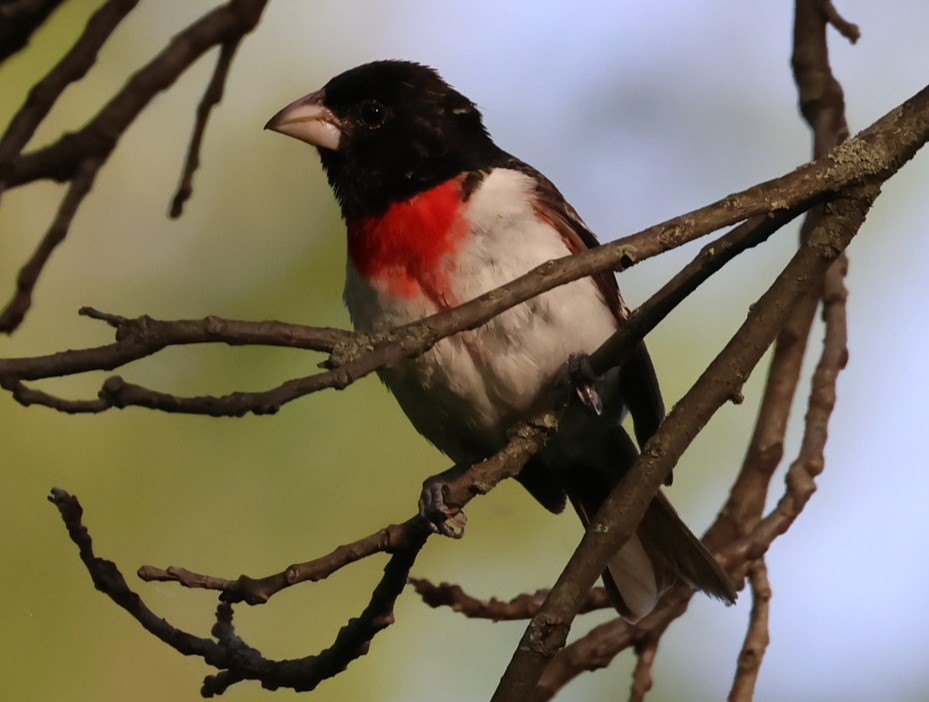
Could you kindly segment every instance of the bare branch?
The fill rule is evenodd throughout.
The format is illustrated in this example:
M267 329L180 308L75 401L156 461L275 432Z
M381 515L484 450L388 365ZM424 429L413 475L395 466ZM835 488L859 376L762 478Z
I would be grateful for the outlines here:
M168 346L208 343L212 342L233 345L266 345L329 352L354 338L352 333L341 329L305 326L274 321L260 321L256 322L233 320L212 316L196 320L158 320L147 316L131 319L85 307L78 312L85 316L104 321L116 329L117 342L102 346L28 358L0 359L0 377L27 380L70 375L96 370L111 370L152 354Z
M77 499L63 490L54 489L49 499L58 507L72 540L79 548L80 555L97 589L106 594L131 615L148 631L182 654L200 656L206 663L223 671L206 678L201 692L205 696L221 695L230 685L245 680L256 680L269 689L287 687L298 691L313 690L320 682L343 671L351 661L367 653L369 643L374 636L393 622L393 605L405 586L409 571L425 540L427 532L423 530L418 538L394 553L384 570L384 575L374 591L368 605L360 616L349 621L339 632L332 646L316 655L297 659L277 661L266 659L255 649L249 646L236 634L232 622L233 612L231 603L222 602L217 609L217 622L213 629L216 641L195 636L176 628L152 612L135 592L131 590L116 565L94 555L91 537L82 523L83 510Z
M771 595L771 589L768 581L766 564L762 558L753 563L749 572L753 601L749 625L738 659L737 672L728 698L729 702L751 702L754 698L755 687L765 651L770 641L769 630L769 610Z
M284 571L261 578L254 578L244 575L232 580L196 573L185 568L171 567L164 569L149 565L142 566L137 574L144 581L176 582L185 587L221 591L223 601L232 603L243 602L252 605L263 604L280 591L302 582L323 580L341 568L377 553L393 553L410 548L411 543L418 540L420 533L429 530L421 517L416 516L401 524L392 524L367 537L339 547L325 556L304 563L289 565Z
M110 101L81 130L64 136L51 145L17 157L4 164L1 178L9 188L42 179L69 180L86 159L94 158L105 161L126 129L157 94L166 89L204 53L214 46L238 35L249 33L257 24L268 0L230 0L225 4L215 8L174 37L165 49L131 77Z
M0 385L12 391L21 404L41 404L66 412L100 412L112 407L141 406L168 411L209 414L215 416L239 416L248 412L271 414L290 401L319 390L344 387L380 367L424 352L443 338L461 330L472 328L543 289L553 288L552 275L586 253L541 266L534 271L467 304L383 334L368 336L335 329L318 329L274 322L248 323L211 318L195 321L157 321L145 316L134 320L85 308L82 313L105 321L116 329L116 344L24 359L0 359ZM299 347L330 352L329 371L293 380L267 391L190 398L174 396L129 383L119 377L108 378L95 401L70 401L28 388L21 382L94 370L111 370L172 345L209 342L256 343ZM592 357L594 368L603 373L610 367L692 291L741 251L760 243L796 214L790 210L769 217L757 217L729 232L707 247L687 266L626 321L623 330Z
M454 332L479 326L500 312L549 289L605 269L622 268L724 226L771 211L789 215L864 179L885 180L918 150L929 134L929 88L923 91L830 154L787 175L730 196L714 204L636 234L574 256L544 264L527 275L470 302L417 323L379 335L354 337L352 342L334 349L330 364L336 367L328 372L295 379L270 390L251 394L240 393L223 397L208 396L193 398L167 396L114 379L102 392L110 406L122 407L132 403L166 410L232 416L251 411L259 413L274 412L284 403L326 387L342 388L378 368L425 351L442 338ZM0 360L0 374L8 388L16 378L6 371L4 362Z
M802 300L777 337L755 426L741 469L732 487L726 504L720 511L717 519L705 536L706 543L712 547L718 547L745 534L761 519L771 479L782 458L787 427L814 316L819 305L819 294L809 294Z
M231 0L225 5L216 8L175 36L165 49L129 79L122 89L80 130L64 135L54 144L26 154L19 153L66 86L86 73L93 64L99 47L133 6L113 0L96 13L75 46L46 78L40 94L33 93L12 124L0 145L0 191L43 179L72 182L55 223L27 265L20 271L16 293L0 316L0 331L10 333L20 324L31 303L31 292L54 247L66 236L75 211L89 191L88 171L96 172L108 159L124 132L155 96L172 85L182 73L216 43L233 47L257 25L268 0ZM221 56L221 66L229 67L225 51ZM60 217L62 212L71 212L67 217Z
M762 516L771 477L783 457L783 444L811 327L822 293L818 289L802 301L777 338L755 428L742 468L719 518L707 535L708 544L721 544L746 534ZM796 8L792 64L802 112L813 133L813 157L819 158L848 138L848 126L845 118L843 90L831 70L826 39L826 22L834 22L835 9L828 0L799 0ZM823 216L822 207L815 207L807 214L800 232L801 241L806 241Z
M826 323L826 329L822 355L815 371L805 424L804 436L798 458L791 464L786 477L786 490L775 508L761 520L751 534L734 545L735 553L743 552L746 558L759 558L775 538L786 531L799 515L816 489L814 480L824 469L824 452L828 431L828 422L836 401L836 378L848 361L846 312L845 302L848 295L843 281L846 270L843 266L829 271L825 284L823 317Z
M11 2L4 2L0 8L0 63L27 46L32 35L46 20L51 13L61 4L62 0L18 0Z
M723 541L729 522L728 507L722 510L704 540L709 546L720 550L721 559L731 574L750 572L750 564L763 556L775 539L786 530L799 514L812 494L812 478L807 471L823 465L817 458L818 447L825 444L830 397L834 401L834 383L847 355L844 351L844 310L845 290L841 280L842 267L831 266L824 282L824 298L826 302L827 336L819 363L819 381L814 384L809 403L820 408L808 417L810 439L804 439L811 465L798 459L791 468L786 482L788 494L782 498L783 510L780 505L763 522L752 528L757 519L738 524L738 530L747 532L745 538L737 539L737 533ZM547 667L537 686L533 702L545 702L579 673L604 667L622 651L642 640L647 635L659 636L670 623L685 612L693 592L689 587L678 587L666 596L652 615L633 627L620 620L601 625L557 653ZM745 470L753 471L757 467L747 462L736 483L743 481ZM777 529L765 527L766 522L784 519ZM766 494L768 484L766 480L762 488Z
M32 294L40 274L55 249L65 238L78 208L93 186L94 181L102 163L96 159L88 159L81 164L71 183L47 232L30 259L21 269L17 277L15 294L4 309L0 313L0 332L9 333L16 329L23 319L32 302Z
M212 109L221 102L231 63L244 35L238 35L222 44L214 72L201 101L198 105L195 124L184 165L180 183L171 204L170 215L173 219L180 217L183 211L183 206L192 194L193 175L199 166L202 140Z
M637 658L636 665L632 677L632 682L629 699L630 702L643 702L647 694L651 689L653 685L652 668L659 644L659 637L647 637L636 646L635 650Z
M539 590L534 593L521 594L507 601L502 601L496 598L484 600L469 595L458 585L443 583L436 585L426 579L418 578L410 578L410 583L426 604L433 608L447 607L469 618L505 621L529 619L536 614L548 590ZM603 588L593 588L581 605L579 614L614 607Z
M769 289L753 307L745 323L671 412L644 448L641 457L603 504L539 612L530 623L493 697L494 702L524 700L533 694L537 682L549 660L563 645L581 598L590 590L609 558L633 532L649 502L690 442L718 408L735 395L789 316L792 310L819 282L827 269L846 247L857 232L878 191L873 187L834 205L826 220L800 249Z
M289 566L281 572L259 578L242 575L233 580L194 572L185 568L173 567L163 568L147 565L140 568L138 574L144 581L176 582L186 587L221 591L223 601L262 604L282 590L302 582L322 580L338 570L359 560L381 552L396 553L409 550L413 544L418 542L423 531L432 532L424 518L417 514L401 524L392 524L368 536L346 545L341 546L325 556L306 562ZM446 485L447 499L451 505L462 507L476 496L485 494L501 481L517 474L530 456L537 453L554 430L554 426L541 425L535 426L526 425L513 435L505 448L492 457L456 474Z
M836 28L839 33L853 44L857 42L861 35L859 27L855 24L847 21L840 15L831 0L822 0L822 10L829 24Z
M670 591L662 600L661 604L646 618L634 626L621 619L616 619L598 626L582 637L561 649L546 668L538 683L532 698L532 702L547 702L565 685L582 672L600 669L610 664L618 653L650 638L659 641L665 630L673 621L685 613L694 592L689 587L679 586Z
M63 490L55 489L49 499L58 506L73 541L79 546L82 558L96 586L139 621L148 631L183 654L200 656L207 663L224 671L205 680L203 692L207 696L220 694L232 684L247 679L259 680L266 688L288 687L299 691L312 689L323 680L341 672L350 661L365 654L372 638L393 622L393 605L409 578L409 572L426 539L432 532L418 515L399 525L394 525L313 561L292 566L277 574L259 579L242 576L233 580L198 574L181 568L158 569L147 565L138 574L145 580L173 581L188 587L220 590L222 603L217 611L216 642L183 632L152 613L137 594L130 590L115 564L95 557L89 535L81 523L82 509L76 499ZM342 629L331 647L317 655L294 660L272 661L263 658L258 651L246 645L233 631L231 603L243 601L252 604L262 604L279 591L299 582L318 580L353 562L378 552L390 552L392 556L367 608ZM527 427L513 436L503 451L459 475L448 487L449 498L463 505L477 495L486 493L498 482L518 473L525 461L540 449L551 432L551 427Z
M45 77L33 86L24 104L12 119L0 142L0 163L7 161L20 153L67 86L83 78L94 64L100 49L120 23L138 4L138 0L109 0L93 14L83 32L72 48L51 70ZM4 184L0 180L0 193Z

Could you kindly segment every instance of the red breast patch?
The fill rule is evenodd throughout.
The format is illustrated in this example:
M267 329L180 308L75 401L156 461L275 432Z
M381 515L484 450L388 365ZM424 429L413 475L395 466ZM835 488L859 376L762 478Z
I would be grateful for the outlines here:
M404 201L393 204L381 215L348 222L348 252L355 269L369 280L386 283L388 291L394 295L410 298L422 293L433 299L442 309L455 303L448 299L448 275L446 266L466 232L466 223L462 215L461 178L454 178Z

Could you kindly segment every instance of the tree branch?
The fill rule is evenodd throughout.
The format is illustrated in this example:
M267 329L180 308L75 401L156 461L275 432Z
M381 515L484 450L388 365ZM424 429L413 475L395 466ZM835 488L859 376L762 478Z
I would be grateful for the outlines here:
M323 680L341 672L350 661L365 654L373 637L393 622L393 604L407 582L410 569L431 531L419 514L399 525L392 525L370 536L340 548L319 559L291 566L279 573L262 578L243 576L233 580L198 574L183 568L161 569L143 565L138 574L144 580L173 581L185 586L220 591L222 603L217 610L216 641L195 636L174 627L151 612L138 595L130 589L114 563L95 557L89 534L81 522L83 511L77 499L57 487L49 498L58 508L96 587L133 616L145 629L184 655L196 655L223 672L205 679L203 690L205 696L219 695L233 684L246 679L256 680L269 689L285 687L300 691L313 689ZM278 592L297 583L322 579L344 566L379 552L389 552L392 556L367 608L341 629L332 646L319 654L294 660L272 661L264 658L235 634L232 624L232 602L262 604ZM540 449L552 431L551 427L524 427L513 436L504 450L461 474L449 484L448 493L451 499L463 505L471 499L492 489L499 481L517 474L526 460Z
M580 276L573 269L573 260L589 253L549 262L520 278L459 307L384 333L371 336L328 328L320 329L274 322L249 323L207 318L203 320L160 321L145 317L132 319L84 308L82 313L105 321L116 329L117 342L109 345L30 358L0 359L0 382L22 405L39 404L68 412L100 412L113 407L142 406L165 411L209 414L213 416L239 416L249 412L265 415L302 396L328 388L341 389L378 368L425 352L441 339L462 330L474 328L499 313L553 286L566 276L570 281ZM222 396L180 397L159 392L112 377L105 382L96 400L68 401L28 387L21 381L55 377L94 370L111 370L157 352L170 345L211 342L250 343L298 347L330 352L329 371L291 380L271 390ZM696 288L740 252L763 241L797 213L787 209L769 217L755 217L712 243L629 319L625 327L629 329L592 356L594 368L602 373L617 362L611 360L626 352Z
M659 637L648 637L635 646L636 660L636 665L632 675L632 683L628 702L643 702L647 694L651 689L653 685L652 667L656 656L659 643Z
M841 282L842 267L831 266L824 282L826 337L817 370L818 377L810 396L809 405L819 408L808 416L808 439L804 438L805 449L793 464L785 482L786 490L778 506L764 520L738 526L737 532L745 532L744 537L721 538L728 531L721 526L729 523L729 504L723 508L704 538L707 546L718 551L721 559L731 574L750 572L750 565L754 560L762 558L775 539L786 531L805 506L815 487L812 482L820 448L825 444L825 425L834 402L835 382L847 356L844 333L844 286ZM547 667L536 688L533 702L545 702L579 673L604 667L619 653L643 640L647 636L660 636L670 623L684 613L693 594L691 588L680 586L666 596L654 613L634 627L619 619L601 625L560 651ZM736 482L738 486L744 479L743 472L754 470L752 463L746 463ZM821 459L817 466L822 470ZM767 492L767 482L762 488Z
M98 52L122 21L138 4L138 0L109 0L92 15L80 37L68 52L51 70L45 77L33 86L24 104L15 115L0 140L0 164L18 155L34 134L36 130L68 85L82 79L96 62ZM5 184L0 180L0 193Z
M203 137L212 109L220 103L223 97L224 87L232 61L244 35L238 35L222 43L213 75L197 108L196 119L179 185L171 204L170 216L175 219L182 215L184 205L193 193L193 176L200 163L200 153Z
M763 558L753 563L749 572L753 601L749 625L742 648L739 654L737 672L728 698L729 702L751 702L754 698L755 687L765 651L770 641L769 630L769 607L771 596L771 590L767 576L767 569Z
M834 196L861 181L884 182L923 145L929 133L929 88L925 88L897 109L823 157L788 174L740 192L708 206L598 248L539 266L534 271L464 305L381 335L355 336L352 342L335 349L330 360L331 371L295 379L265 392L189 398L169 396L112 378L102 391L103 405L122 407L132 404L171 411L209 414L215 416L236 416L245 412L268 413L297 398L327 387L342 388L378 368L424 352L442 338L455 332L480 326L498 313L549 289L603 270L623 268L737 221L776 212L788 215ZM7 364L0 359L0 377L5 387L16 387L17 378L7 371Z
M40 27L57 7L61 4L62 0L9 0L0 6L0 63L27 46L33 33Z
M72 183L52 227L18 277L16 292L0 315L0 332L13 333L30 307L32 291L52 251L66 236L75 212L89 192L93 179L86 176L89 169L95 173L107 161L122 135L155 95L166 89L205 52L217 44L223 45L219 65L208 90L209 98L216 96L215 85L223 80L235 47L244 35L252 31L259 21L267 0L233 0L213 10L175 36L166 48L134 75L96 115L77 132L66 134L53 144L26 154L20 152L67 85L83 76L95 62L97 52L118 24L133 8L136 3L110 0L93 17L73 48L33 91L10 125L0 144L0 195L6 189L45 179ZM201 105L203 126L197 125L201 134L209 108Z
M197 656L222 672L206 677L201 692L206 697L221 694L233 684L245 680L257 680L267 689L286 687L299 691L312 690L322 681L343 671L351 661L367 653L369 640L393 622L393 605L404 587L411 567L429 532L422 530L417 538L396 551L388 562L367 606L360 616L351 620L341 629L332 645L315 656L279 661L268 660L238 637L232 624L233 610L229 602L220 602L213 631L216 641L195 636L174 627L166 620L155 615L128 585L116 565L95 555L90 535L82 523L83 510L78 500L63 490L54 489L49 499L59 510L73 542L78 546L81 557L97 589L106 594L140 623L145 629L182 654Z
M845 290L842 281L848 265L844 253L827 272L822 288L807 295L778 335L766 386L753 436L742 468L731 491L729 499L704 539L710 547L720 548L752 532L761 517L773 473L782 458L784 439L812 320L820 298L824 299L828 331L820 364L820 387L810 397L810 408L816 406L822 441L831 408L826 397L834 393L836 375L844 364L845 334L844 310ZM842 20L830 2L821 0L799 0L796 8L793 65L801 109L814 134L813 157L820 158L848 137L843 92L830 67L826 39L826 24L831 23L854 43L859 34L856 26ZM817 451L809 448L812 463L798 461L791 471L796 477L790 481L798 495L784 505L783 517L792 523L811 493L812 475L799 467L816 465ZM559 654L540 686L550 695L583 668L583 659L566 651ZM809 212L800 231L804 243L821 224L823 213L821 206ZM763 553L776 535L774 531L756 532L746 539L754 544L756 553ZM738 559L732 556L734 549L730 547L727 560L732 570L740 571L750 554L744 549ZM600 644L598 651L610 650L613 656L632 642L614 639L608 644ZM604 633L596 630L589 635L594 640L588 643L585 636L573 645L581 649L595 646ZM542 692L540 699L549 698Z
M875 186L850 193L848 198L834 204L825 222L812 233L768 290L753 307L746 322L671 412L643 449L640 458L603 504L539 612L530 623L492 699L496 702L513 702L530 698L548 661L563 645L581 599L590 589L610 558L634 531L652 497L672 470L684 450L717 409L735 395L787 319L794 306L821 280L827 268L844 250L857 232L878 192Z
M29 260L20 270L17 276L15 293L7 305L0 313L0 331L12 332L21 322L32 303L32 294L40 274L55 249L65 238L78 208L91 189L102 163L95 159L88 159L82 163L70 184L51 225Z
M636 627L613 621L564 648L571 621L581 609L602 604L602 592L590 590L608 558L634 529L649 500L687 446L721 404L739 396L742 383L776 335L778 340L754 437L728 503L707 536L731 572L750 576L754 605L730 699L750 699L766 645L769 590L763 556L773 541L790 527L814 492L835 399L836 376L847 361L844 252L884 182L929 139L929 88L839 148L833 148L848 135L841 88L829 69L825 38L827 23L855 42L858 27L843 20L828 0L798 0L793 62L802 111L814 131L816 161L789 174L595 250L544 265L524 277L463 306L412 325L372 336L272 322L250 323L216 319L164 321L143 317L132 319L86 309L82 313L112 325L117 340L109 345L24 359L0 359L0 383L23 404L41 404L68 412L96 412L131 405L219 416L275 412L283 403L327 387L341 388L376 369L424 352L444 337L483 324L497 314L551 288L606 269L619 270L727 225L744 222L711 245L630 316L624 328L592 355L598 373L622 363L630 348L695 288L745 248L756 245L802 211L813 208L804 225L799 251L751 311L745 323L669 416L634 468L603 506L553 590L502 602L476 600L456 587L411 580L422 595L472 616L499 618L533 617L494 700L546 699L580 670L606 665L623 647L635 646L638 657L630 699L642 700L652 684L651 669L663 631L687 609L692 592L683 586L671 591L659 608ZM323 556L262 578L223 579L178 568L141 567L139 577L221 592L212 640L193 636L156 617L126 583L116 566L95 556L76 499L57 489L52 496L95 584L151 632L183 654L196 654L221 671L204 680L204 695L220 694L237 682L253 678L269 688L311 689L365 653L374 636L393 622L393 606L428 535L420 516L395 524ZM39 274L122 133L152 96L172 83L192 61L217 42L222 46L210 84L200 103L172 213L179 214L190 192L208 116L220 100L229 66L242 37L256 25L265 2L232 0L185 31L224 11L239 12L241 22L194 49L173 44L136 75L82 131L29 155L19 153L64 87L92 67L97 49L134 4L110 0L90 21L108 34L91 36L90 25L61 65L76 55L35 100L22 108L23 124L0 139L0 190L46 177L71 182L50 230L21 274L17 293L0 318L0 327L11 331L23 318ZM27 386L29 381L95 370L112 370L173 345L216 342L305 348L330 353L325 372L292 380L266 392L181 398L110 377L95 400L67 400ZM381 551L393 555L366 609L340 631L332 646L318 655L290 661L269 661L239 637L233 625L233 603L259 604L293 584L321 579L343 567ZM788 417L818 296L824 300L825 339L810 398L801 452L789 469L785 491L774 511L762 516L771 476L781 458ZM449 485L447 504L460 507L519 470L557 428L557 407L518 427L505 450L470 469ZM131 88L135 95L118 109L112 105Z
M529 619L536 614L549 590L539 590L530 594L521 594L507 601L502 601L496 598L484 600L469 595L458 585L447 583L436 585L424 578L410 578L410 583L426 605L434 608L447 607L469 618L485 619L497 622ZM579 614L614 607L604 588L593 588L580 606Z

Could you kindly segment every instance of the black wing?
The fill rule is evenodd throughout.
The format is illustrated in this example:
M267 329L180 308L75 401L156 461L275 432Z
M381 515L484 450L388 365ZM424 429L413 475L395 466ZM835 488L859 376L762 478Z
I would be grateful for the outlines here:
M636 439L641 447L654 433L666 414L656 373L644 341L640 341L621 370L620 389L634 422ZM519 170L531 176L536 182L540 216L548 220L562 235L569 249L574 253L600 246L599 242L574 209L565 199L555 185L536 170L511 156L503 167ZM611 270L592 275L606 303L614 313L619 324L628 316L629 311L622 299L615 274Z

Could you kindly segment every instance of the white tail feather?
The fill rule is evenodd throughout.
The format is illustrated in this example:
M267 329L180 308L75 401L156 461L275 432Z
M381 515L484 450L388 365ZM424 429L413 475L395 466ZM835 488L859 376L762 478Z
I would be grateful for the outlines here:
M607 567L615 585L629 612L624 613L624 619L634 624L652 611L665 590L659 590L651 560L637 535L633 535L610 560Z

